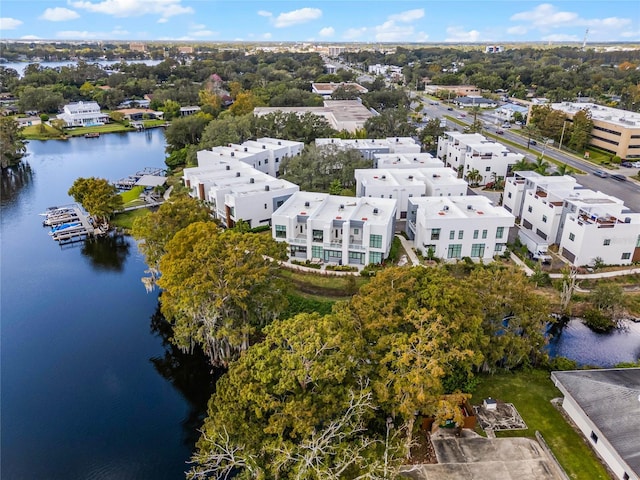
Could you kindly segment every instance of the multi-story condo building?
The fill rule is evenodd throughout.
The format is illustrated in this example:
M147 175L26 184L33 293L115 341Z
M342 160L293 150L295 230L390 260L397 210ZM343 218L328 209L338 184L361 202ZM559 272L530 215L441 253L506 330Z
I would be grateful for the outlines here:
M396 199L342 197L322 193L296 192L272 215L272 233L274 240L288 243L290 258L358 266L374 263L380 263L388 256L394 234L396 210Z
M477 133L467 134L456 132L446 132L438 140L437 156L447 165L459 171L462 169L464 179L475 170L480 174L477 180L480 185L485 185L500 178L505 178L510 171L512 165L517 163L525 157L521 154L511 152L502 144L489 140Z
M409 199L414 197L435 196L462 196L467 194L467 183L462 179L458 179L456 171L445 167L436 167L432 168L416 168L410 169L406 168L392 169L356 169L354 173L356 181L356 197L389 198L398 199L397 218L406 218Z
M373 159L375 155L391 153L412 154L416 154L420 153L421 146L412 137L389 137L385 139L351 139L329 138L319 138L315 140L316 147L324 147L335 148L344 150L349 149L353 149L358 150L363 158L368 159Z
M214 215L226 227L232 227L240 220L247 222L251 228L269 224L272 213L284 203L291 195L299 190L298 186L283 179L279 179L258 170L232 156L222 156L209 151L198 151L199 167L183 169L183 179L192 196L208 202ZM200 162L201 158L207 161Z
M63 113L59 114L57 118L64 120L67 126L71 127L78 126L83 126L102 125L108 121L109 115L101 113L99 104L95 101L83 102L79 102L67 104L63 108Z
M440 160L435 158L429 153L424 152L422 153L414 153L410 154L398 153L380 153L374 154L374 168L420 168L443 167L444 163Z
M569 123L571 122L575 114L582 110L586 110L590 113L593 124L593 128L589 137L590 144L618 156L622 159L635 159L640 158L640 113L633 112L615 108L588 103L563 102L550 104L553 109L561 111L567 115Z
M458 197L432 197L410 198L406 226L406 232L410 239L414 239L415 247L425 256L431 255L449 261L454 261L463 257L469 257L478 261L492 261L493 257L504 252L509 234L509 229L514 226L515 217L503 208L494 206L487 197L474 195Z
M577 188L581 187L573 176L544 176L538 173L531 171L515 171L514 175L505 179L505 185L503 197L503 205L505 209L514 214L517 218L521 217L525 192L538 189L540 187L547 191L551 190L560 195L566 194L561 192L570 192Z

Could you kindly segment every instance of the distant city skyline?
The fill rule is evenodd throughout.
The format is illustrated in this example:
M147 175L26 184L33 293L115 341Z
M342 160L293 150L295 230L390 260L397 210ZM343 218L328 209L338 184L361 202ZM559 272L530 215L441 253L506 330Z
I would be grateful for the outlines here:
M616 0L607 2L596 0L540 2L523 0L463 1L456 0L438 1L326 0L322 2L278 0L253 1L249 0L35 0L2 0L0 23L0 37L4 40L78 40L185 41L202 42L213 41L347 43L351 42L428 43L474 43L549 42L553 43L582 42L588 29L587 42L640 42L640 8L635 0Z

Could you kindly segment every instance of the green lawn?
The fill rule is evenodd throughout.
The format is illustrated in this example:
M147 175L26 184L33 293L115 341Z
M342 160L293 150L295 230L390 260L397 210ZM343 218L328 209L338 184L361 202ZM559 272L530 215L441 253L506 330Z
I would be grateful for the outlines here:
M37 125L27 126L22 129L22 133L25 139L32 140L66 139L65 135L58 130L49 125L44 124L44 131L42 131L42 125Z
M118 123L109 123L109 124L86 127L79 127L65 130L66 135L71 136L81 136L87 133L108 133L125 132L134 131L133 127L126 126L122 124Z
M150 213L150 209L142 208L138 209L116 214L114 218L111 220L111 224L117 227L126 229L127 230L131 230L133 222L136 218L144 216Z
M570 478L575 479L595 480L599 479L606 480L611 479L606 470L583 439L567 422L557 409L550 403L551 399L562 396L550 380L549 372L536 370L529 372L521 372L481 377L481 381L474 395L472 403L479 404L483 398L491 397L514 404L529 428L523 431L498 432L496 436L522 436L533 437L536 430L540 432Z
M327 300L331 301L348 298L352 295L363 285L369 281L369 278L357 276L327 276L315 273L304 273L281 268L278 275L289 282L293 287L294 291L305 296L319 300Z
M120 197L121 196L125 205L126 206L130 206L126 204L138 199L140 195L144 190L144 186L136 186L131 189L127 191L120 193Z

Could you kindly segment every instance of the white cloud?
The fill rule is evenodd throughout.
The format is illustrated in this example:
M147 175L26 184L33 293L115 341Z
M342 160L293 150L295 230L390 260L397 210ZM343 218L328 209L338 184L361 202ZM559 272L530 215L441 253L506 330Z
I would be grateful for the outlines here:
M25 35L19 38L22 40L39 40L42 38L35 35Z
M640 30L636 31L626 31L621 33L620 36L626 38L631 38L635 37L640 38Z
M274 21L274 26L278 28L287 27L308 22L322 17L322 10L315 8L310 8L306 7L304 8L279 14Z
M70 30L60 31L56 33L56 37L58 38L74 40L93 39L107 39L112 38L115 36L124 36L129 35L129 32L119 27L115 27L112 31L108 32L96 32L88 31Z
M522 35L526 34L529 30L527 27L520 25L512 27L511 27L507 29L507 33L513 35Z
M90 12L107 14L117 17L132 17L146 15L158 15L165 19L174 16L183 14L194 13L192 8L181 5L181 0L104 0L94 3L91 1L82 0L76 1L70 0L69 3L73 7L86 10Z
M631 23L630 19L616 17L598 18L589 19L583 18L576 12L562 11L558 10L554 5L547 3L539 5L532 10L520 12L515 14L510 17L511 20L520 21L528 23L542 31L549 31L550 29L566 27L587 27L604 28L609 29L613 32Z
M448 42L471 43L478 41L480 36L480 32L476 30L465 31L462 27L457 26L455 27L449 27L446 29L447 37L444 41Z
M211 37L217 35L217 33L211 30L206 29L204 30L197 30L189 33L195 37Z
M394 22L410 23L424 17L424 9L413 9L415 10L410 10L396 14L393 14L388 17L388 20Z
M271 12L263 10L260 10L256 13L260 16L267 17L272 17L273 14Z
M343 38L346 40L353 40L361 38L367 31L367 27L362 27L360 28L350 28L343 33Z
M0 31L7 30L12 30L17 28L24 23L20 20L9 17L0 17Z
M163 17L159 18L161 19L158 19L157 23L167 23L168 21L168 19Z
M60 7L54 8L47 8L39 18L44 20L56 22L61 21L66 21L76 19L80 17L78 13L73 10L68 9Z
M542 37L542 40L554 42L577 42L581 40L576 35L562 34L551 34Z
M319 31L319 35L322 37L330 37L334 35L335 33L335 29L332 27L324 27Z

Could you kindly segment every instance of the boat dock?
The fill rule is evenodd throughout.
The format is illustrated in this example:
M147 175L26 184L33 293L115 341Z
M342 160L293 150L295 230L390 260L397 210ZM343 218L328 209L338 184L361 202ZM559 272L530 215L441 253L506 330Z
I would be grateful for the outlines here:
M161 168L154 168L148 167L134 174L114 182L114 185L120 190L129 190L133 188L141 178L147 176L151 176L164 177L164 170Z
M45 218L42 224L51 228L49 234L53 240L57 241L62 244L85 240L90 237L103 234L103 230L95 227L93 219L89 216L76 204L73 204L60 207L50 207L46 212L42 214Z

